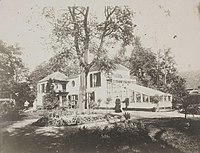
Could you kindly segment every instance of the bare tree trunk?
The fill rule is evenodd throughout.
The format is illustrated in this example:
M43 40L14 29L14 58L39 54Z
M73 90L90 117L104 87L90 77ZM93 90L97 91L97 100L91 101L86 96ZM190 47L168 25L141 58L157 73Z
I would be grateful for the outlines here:
M80 84L79 93L79 97L78 102L79 100L78 105L78 112L81 113L83 112L83 108L84 98L85 100L84 95L85 97L84 92L84 81L85 83L84 78L85 80L84 73L83 69L82 67L80 78Z

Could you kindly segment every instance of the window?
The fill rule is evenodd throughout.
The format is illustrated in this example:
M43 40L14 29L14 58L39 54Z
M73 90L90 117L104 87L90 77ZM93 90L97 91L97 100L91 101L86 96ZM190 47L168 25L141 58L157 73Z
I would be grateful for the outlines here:
M78 95L70 95L68 96L69 102L69 107L74 109L75 107L76 109L78 99Z
M45 91L45 84L42 84L42 93L46 92Z
M58 85L59 84L55 83L55 88L58 89Z
M141 102L141 94L137 93L136 96L136 102L142 103Z
M134 103L135 101L135 92L133 90L131 97L132 101L130 101Z
M167 101L167 96L164 96L164 101Z
M143 102L148 102L148 96L144 94L143 95Z
M171 96L168 96L168 101L171 101Z
M72 87L76 86L75 85L75 81L73 79L72 83Z
M89 93L88 94L89 101L93 100L94 102L95 100L95 93L93 92Z
M66 91L66 84L62 84L62 90L65 91Z
M78 100L78 95L69 95L68 98L70 101L73 100Z
M99 71L98 73L90 74L90 87L97 87L101 86L101 74Z

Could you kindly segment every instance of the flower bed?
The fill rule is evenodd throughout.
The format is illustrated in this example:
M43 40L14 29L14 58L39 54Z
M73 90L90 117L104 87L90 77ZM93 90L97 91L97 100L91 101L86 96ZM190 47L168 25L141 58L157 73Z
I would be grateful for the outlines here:
M33 125L40 126L64 126L81 125L90 123L103 122L107 122L113 124L111 123L121 122L125 120L125 119L123 116L110 114L102 115L104 114L93 114L87 115L89 114L83 114L77 115L72 113L66 112L61 112L58 110L53 110L55 111L48 112L42 117L37 121L34 123L33 124Z
M93 114L91 115L76 115L60 116L44 116L34 123L33 124L33 125L42 126L67 126L78 125L90 123L95 122L101 122L106 121L105 117L102 115Z

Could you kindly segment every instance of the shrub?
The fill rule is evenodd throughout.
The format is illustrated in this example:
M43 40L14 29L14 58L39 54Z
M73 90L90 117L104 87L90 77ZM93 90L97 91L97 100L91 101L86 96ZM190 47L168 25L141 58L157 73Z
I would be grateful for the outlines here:
M43 127L48 125L49 119L47 116L44 116L38 120L37 121L33 123L33 125L38 126L39 126Z
M1 102L0 105L0 118L4 120L14 120L18 118L19 116L19 111L15 104L16 103L12 100L6 101L8 100Z
M158 95L153 96L151 98L151 102L157 104L158 104L161 99L162 98Z
M187 114L191 114L189 113L193 114L193 115L198 113L199 106L200 102L200 95L198 94L190 94L192 95L188 95L183 98L182 106L183 110L183 111L185 114L185 119L187 116Z
M47 83L46 89L46 93L44 97L44 104L43 104L45 109L49 109L47 110L53 109L59 106L59 101L56 93L54 89L54 84L52 83L54 83L52 79L49 79Z
M96 115L91 115L87 116L83 115L77 116L68 115L70 116L62 115L58 112L54 111L51 112L45 115L37 121L34 124L34 125L39 126L64 126L77 125L89 123L94 122L104 121L106 120L102 117L104 116Z
M109 96L106 100L106 104L109 105L112 100L111 96L110 98Z
M151 112L156 112L157 110L156 106L155 108L154 106L151 110L153 111Z
M123 115L126 120L129 120L130 118L130 113L126 112L123 114Z
M67 146L68 144L69 148L73 148L74 150L72 151L77 152L91 152L89 151L96 152L117 152L118 149L122 146L127 145L130 147L134 147L137 145L139 145L152 140L150 138L148 135L148 132L146 128L140 123L139 122L133 123L135 122L128 122L130 123L122 124L115 124L115 126L111 128L105 127L103 130L98 128L94 129L80 128L77 132L69 134L66 138Z
M101 98L97 100L97 107L99 108L101 104L102 100Z

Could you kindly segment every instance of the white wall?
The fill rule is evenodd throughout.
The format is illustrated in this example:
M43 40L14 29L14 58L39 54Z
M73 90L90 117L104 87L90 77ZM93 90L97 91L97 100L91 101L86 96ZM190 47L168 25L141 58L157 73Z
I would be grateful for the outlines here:
M95 92L95 101L97 102L98 99L101 99L102 101L102 102L106 100L107 96L107 86L106 77L102 72L101 75L101 86L97 87L90 87L90 74L97 73L99 72L97 71L92 71L94 72L89 72L87 80L87 88L88 86L87 92Z
M67 84L66 91L70 93L67 95L72 95L77 94L78 95L79 94L80 82L80 77L76 77L78 78L74 78L70 79L68 83ZM72 81L73 82L75 83L74 87L73 85Z
M43 83L38 83L37 86L37 97L36 106L42 106L43 104L43 100L42 102L43 99L43 95L44 97L45 93L42 93L42 84L45 84L45 90L46 88L46 83L48 82L41 82Z

